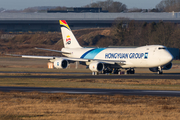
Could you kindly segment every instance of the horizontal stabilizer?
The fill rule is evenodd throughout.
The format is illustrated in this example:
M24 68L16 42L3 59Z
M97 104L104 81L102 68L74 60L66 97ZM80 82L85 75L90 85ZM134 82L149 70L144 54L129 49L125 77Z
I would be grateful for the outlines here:
M63 53L68 54L72 54L68 52L64 52L57 50L48 49L42 48L38 48L36 47L35 49L43 50L55 52Z

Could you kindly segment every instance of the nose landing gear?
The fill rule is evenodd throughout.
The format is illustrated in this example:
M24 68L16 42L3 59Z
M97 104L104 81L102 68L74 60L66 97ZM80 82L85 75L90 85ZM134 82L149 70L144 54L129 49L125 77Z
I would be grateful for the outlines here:
M160 65L158 68L158 72L156 73L160 74L163 74L162 67Z

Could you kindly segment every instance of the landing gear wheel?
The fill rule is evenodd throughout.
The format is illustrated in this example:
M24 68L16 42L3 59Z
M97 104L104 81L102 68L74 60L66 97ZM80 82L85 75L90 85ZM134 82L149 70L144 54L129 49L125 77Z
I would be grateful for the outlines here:
M133 68L130 72L130 74L134 74L135 72L135 70Z
M111 72L114 74L118 74L119 70L118 72L118 69L115 69Z
M129 69L127 72L127 74L135 74L135 70L133 69Z
M98 75L98 72L92 72L92 75Z
M160 65L158 68L158 74L163 74L162 67Z
M103 74L112 73L112 70L107 68L103 70L102 73Z
M158 74L163 74L163 72L162 71L158 71Z

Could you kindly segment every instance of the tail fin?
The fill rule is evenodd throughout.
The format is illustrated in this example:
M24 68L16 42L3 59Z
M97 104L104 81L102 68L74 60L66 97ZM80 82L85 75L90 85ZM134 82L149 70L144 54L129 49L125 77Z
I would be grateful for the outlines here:
M81 47L78 42L71 30L69 26L68 25L65 20L59 20L59 22L61 26L61 30L63 39L64 47L67 48L81 48Z

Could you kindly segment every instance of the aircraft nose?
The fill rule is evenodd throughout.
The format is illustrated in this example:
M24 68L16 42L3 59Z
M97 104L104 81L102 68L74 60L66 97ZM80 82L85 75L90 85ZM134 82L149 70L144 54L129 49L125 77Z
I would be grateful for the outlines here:
M171 53L168 53L166 57L167 61L170 62L173 60L173 57Z
M168 51L164 52L165 53L161 56L160 56L159 60L161 61L159 61L161 65L162 64L163 65L169 63L173 60L173 57L169 51Z

